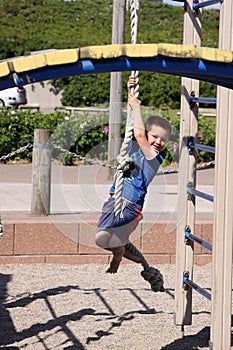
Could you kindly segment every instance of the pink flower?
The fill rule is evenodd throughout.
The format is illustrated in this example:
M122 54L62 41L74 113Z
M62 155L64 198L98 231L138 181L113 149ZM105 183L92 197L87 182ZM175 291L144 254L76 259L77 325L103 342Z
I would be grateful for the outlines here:
M173 146L173 152L176 153L177 153L179 148L177 143L174 143Z
M109 132L109 129L106 125L104 128L104 132L107 136Z
M196 136L199 140L200 139L202 138L202 134L198 132Z

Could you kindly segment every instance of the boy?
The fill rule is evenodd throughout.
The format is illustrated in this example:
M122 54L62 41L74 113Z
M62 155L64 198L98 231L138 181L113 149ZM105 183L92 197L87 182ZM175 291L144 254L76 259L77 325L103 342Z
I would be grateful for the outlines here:
M115 187L115 180L110 190L110 197L108 201L104 203L103 210L98 223L95 243L100 247L111 251L113 256L106 270L106 273L116 273L123 257L135 262L143 264L143 256L129 249L128 240L130 234L134 231L142 217L142 210L148 186L153 179L157 172L159 167L163 160L160 153L164 148L167 141L172 132L172 128L170 122L159 116L155 116L149 117L145 125L144 125L141 114L141 102L130 90L135 87L135 81L134 77L129 77L128 84L128 103L132 110L133 116L133 138L129 143L128 152L133 161L132 165L124 174L124 181L122 193L122 204L120 213L116 216L114 215Z

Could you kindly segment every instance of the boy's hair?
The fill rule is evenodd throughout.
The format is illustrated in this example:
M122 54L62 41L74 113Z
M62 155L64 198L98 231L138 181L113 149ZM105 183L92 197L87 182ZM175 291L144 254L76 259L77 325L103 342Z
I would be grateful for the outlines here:
M154 116L151 116L147 119L145 124L145 128L147 132L151 130L152 126L152 125L156 125L161 127L168 131L170 137L172 133L172 127L170 122L166 119L158 115Z

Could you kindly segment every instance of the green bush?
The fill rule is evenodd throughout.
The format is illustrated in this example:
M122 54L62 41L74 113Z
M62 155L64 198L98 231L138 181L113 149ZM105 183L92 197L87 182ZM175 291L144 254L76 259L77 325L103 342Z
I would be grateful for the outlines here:
M108 125L108 115L104 115L100 114L96 115L91 115L86 113L84 114L80 114L69 116L71 117L66 116L62 123L57 126L53 134L52 139L53 144L55 144L69 151L86 158L97 158L103 160L107 160L107 145L105 141L107 141L108 137L107 129ZM67 153L59 154L59 149L53 154L59 159L66 165L72 165L75 157ZM98 144L98 148L94 148L97 146Z
M199 115L198 120L198 125L197 142L198 144L207 145L215 148L216 124L216 119L208 118L202 115ZM180 142L179 137L180 122L180 118L176 118L176 119L172 121L173 131L174 131L172 136L166 147L167 151L164 155L165 161L165 165L167 165L174 161L178 163L179 161L178 147ZM197 157L197 163L208 162L214 160L215 155L209 152L198 150ZM164 116L169 119L169 115Z
M29 143L33 144L34 134L34 129L49 129L53 131L56 127L64 118L64 114L60 113L52 113L48 115L45 115L40 112L31 113L30 111L22 112L24 111L17 111L13 109L0 110L0 128L1 132L0 137L0 152L1 156L6 155L17 150L22 147L27 145ZM16 158L31 160L32 152L27 150L26 153L20 153Z
M53 158L59 160L65 165L72 165L75 159L79 155L88 159L95 159L103 161L107 161L108 149L108 114L104 114L92 115L87 113L74 115L68 115L67 113L57 112L45 115L40 112L32 113L28 111L25 112L12 110L0 110L0 126L1 130L0 139L0 156L6 155L28 144L33 144L34 130L42 128L50 129L52 132L52 144L54 145ZM215 119L206 118L200 115L199 120L199 133L201 137L198 141L198 143L215 147ZM180 119L177 118L172 121L174 132L163 153L164 159L164 165L168 165L172 162L179 162L179 155L174 146L179 145L179 127ZM214 154L202 151L198 151L198 162L207 162L214 159ZM11 158L24 159L31 161L32 155L32 151L29 149ZM121 136L123 140L125 130L125 122L123 122ZM164 114L167 119L171 119L168 113ZM66 149L64 153L60 148Z
M199 120L198 118L199 124L199 134L200 138L198 138L198 143L200 144L207 145L213 147L215 147L215 139L216 133L215 135L216 125L216 120L214 119L207 118L203 116L199 116ZM212 153L198 150L198 157L197 159L199 163L204 162L206 162L214 160L215 155Z

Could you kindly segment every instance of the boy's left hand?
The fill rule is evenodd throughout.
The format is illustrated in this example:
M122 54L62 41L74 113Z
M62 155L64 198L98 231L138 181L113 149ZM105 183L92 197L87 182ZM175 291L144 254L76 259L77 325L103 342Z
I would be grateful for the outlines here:
M140 105L141 103L141 102L134 94L130 93L128 95L128 103L131 105Z

